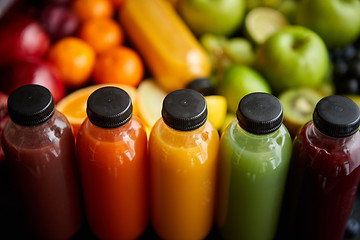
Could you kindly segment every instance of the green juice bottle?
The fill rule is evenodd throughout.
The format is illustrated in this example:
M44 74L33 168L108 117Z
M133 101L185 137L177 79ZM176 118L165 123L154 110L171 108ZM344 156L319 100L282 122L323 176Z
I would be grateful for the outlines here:
M273 239L276 233L288 170L292 149L292 140L287 129L282 123L283 117L282 105L276 97L270 94L257 92L246 95L240 102L237 111L237 119L230 123L222 135L220 146L219 184L216 222L220 232L224 239L241 239L262 240Z

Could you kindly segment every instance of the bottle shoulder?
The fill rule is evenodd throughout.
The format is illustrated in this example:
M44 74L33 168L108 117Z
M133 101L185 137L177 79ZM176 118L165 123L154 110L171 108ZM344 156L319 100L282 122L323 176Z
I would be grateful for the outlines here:
M220 147L220 161L225 166L229 164L237 169L241 169L241 172L249 174L253 176L266 176L274 174L276 172L283 172L282 170L286 171L290 162L292 150L292 140L287 129L284 125L281 125L279 129L272 133L264 135L257 135L247 132L239 126L236 118L232 123L231 122L221 136Z
M228 125L221 137L221 142L224 144L231 144L232 146L240 151L244 150L249 151L262 153L271 151L276 148L285 148L289 150L289 152L292 147L292 140L290 135L286 127L282 124L279 129L274 132L269 134L259 135L253 134L246 131L238 125L237 119L236 119Z
M66 117L60 112L56 110L53 116L46 122L42 124L33 126L24 126L14 123L10 118L5 126L3 133L3 139L12 145L24 148L39 148L57 143L58 142L63 139L67 141L73 141L74 138L72 133L72 129L70 124Z
M341 175L347 175L360 166L360 133L358 132L348 137L342 138L338 138L327 136L316 129L312 122L310 122L304 126L294 139L294 152L293 157L296 162L304 164L307 168L316 169L326 175L338 176Z
M164 121L160 118L154 125L150 134L150 140L149 138L150 143L156 142L165 146L177 148L179 147L184 148L190 148L195 147L202 143L211 144L218 144L219 140L219 135L217 131L211 124L207 119L204 125L197 129L190 131L181 131L173 129L166 125Z
M77 141L89 143L87 142L96 142L96 144L104 143L108 143L125 142L134 141L142 137L142 138L146 137L145 129L140 119L133 115L129 122L124 125L120 127L114 128L102 128L95 125L90 122L88 118L86 118L81 126L80 126L77 137Z
M318 150L320 149L327 152L331 154L340 154L350 152L354 149L360 148L360 133L358 132L348 137L343 138L339 138L328 136L322 133L314 126L313 122L310 122L304 126L296 137L295 136L294 142L297 145L301 145L305 150L309 150L313 149Z

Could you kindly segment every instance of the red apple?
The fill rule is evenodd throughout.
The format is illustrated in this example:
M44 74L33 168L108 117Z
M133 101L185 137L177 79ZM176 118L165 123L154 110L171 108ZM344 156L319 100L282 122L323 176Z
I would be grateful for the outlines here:
M7 107L7 103L8 95L0 91L0 163L4 161L5 160L5 156L3 150L1 146L1 136L6 123L9 118L8 113Z
M43 56L49 47L50 43L49 37L43 29L41 25L34 19L30 17L23 15L15 14L2 19L1 18L0 27L0 65L2 65L16 61L40 58Z
M71 10L69 6L64 5L60 4L50 4L44 8L41 12L39 20L53 42L54 41L69 36L75 35L76 32L79 26L79 21L75 13Z
M42 60L34 60L32 61L28 61L16 62L2 68L0 74L0 90L8 94L17 88L23 85L30 84L38 84L48 88L53 95L55 102L57 102L65 96L66 92L65 86L63 82L60 77L58 70L50 63Z

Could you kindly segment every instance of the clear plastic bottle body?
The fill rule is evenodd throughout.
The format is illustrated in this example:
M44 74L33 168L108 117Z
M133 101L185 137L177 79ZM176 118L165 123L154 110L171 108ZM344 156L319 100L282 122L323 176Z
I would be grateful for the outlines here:
M130 120L124 126L113 128L103 128L96 126L87 118L81 126L77 136L77 148L79 159L86 212L87 217L91 230L98 238L105 239L136 239L144 232L149 220L148 200L147 167L147 136L141 121L136 116L132 116Z
M133 0L126 2L120 10L119 14L119 18L131 41L141 54L155 78L162 88L169 92L183 88L191 81L198 77L209 77L211 70L211 64L207 54L191 31L186 25L171 4L166 0L155 0L151 1L145 0Z
M75 142L71 127L64 115L57 111L54 114L48 121L39 125L31 126L24 126L16 124L10 119L4 129L2 140L2 144L8 164L10 177L14 185L15 197L24 216L25 222L31 235L37 239L68 239L74 236L80 228L82 220L80 193L78 171L75 159Z
M151 211L152 209L151 221L156 233L163 239L204 239L210 231L213 224L214 216L215 199L217 168L217 158L219 143L219 136L217 132L207 120L204 125L194 130L188 131L183 131L175 130L166 125L163 119L159 119L152 129L149 142L151 197Z
M289 181L287 191L287 200L290 207L286 209L288 216L287 222L291 232L300 239L314 239L339 240L343 239L347 221L352 209L353 202L355 198L360 176L360 134L357 132L349 137L338 138L325 135L318 130L312 121L303 127L294 140L294 147L292 161L289 174Z
M226 239L273 239L276 233L277 227L290 160L292 147L292 140L286 128L282 124L279 129L272 133L263 135L258 135L250 133L241 128L236 118L226 129L221 138L220 145L219 183L217 211L217 225L222 235Z

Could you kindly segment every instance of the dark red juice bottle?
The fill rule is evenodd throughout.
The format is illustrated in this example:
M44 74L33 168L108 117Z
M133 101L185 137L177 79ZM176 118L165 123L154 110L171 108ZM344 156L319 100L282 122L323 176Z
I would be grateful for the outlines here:
M16 201L22 214L29 233L36 239L68 239L74 236L79 230L82 220L79 185L79 180L75 160L75 142L70 125L65 116L56 110L54 100L49 90L39 85L26 85L17 89L9 96L8 107L10 119L4 129L2 139L2 144L8 165L10 177Z
M288 205L285 210L288 217L287 226L293 238L311 240L339 240L343 239L347 221L351 212L360 177L360 159L359 108L352 100L341 96L328 96L318 102L313 115L313 120L306 124L297 135L294 140L293 153L289 174L287 190L285 201Z

